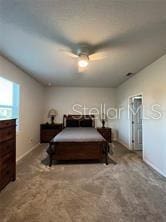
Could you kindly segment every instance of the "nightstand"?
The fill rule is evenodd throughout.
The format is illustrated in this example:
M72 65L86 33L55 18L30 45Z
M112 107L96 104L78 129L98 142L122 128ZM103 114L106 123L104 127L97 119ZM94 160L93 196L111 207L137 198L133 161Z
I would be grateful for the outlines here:
M97 128L98 132L110 143L112 142L111 133L112 135L111 128Z
M40 127L40 143L46 143L50 142L50 140L54 137L60 132L61 132L63 128L63 124L61 123L55 124L51 124L45 123L47 124L41 124Z

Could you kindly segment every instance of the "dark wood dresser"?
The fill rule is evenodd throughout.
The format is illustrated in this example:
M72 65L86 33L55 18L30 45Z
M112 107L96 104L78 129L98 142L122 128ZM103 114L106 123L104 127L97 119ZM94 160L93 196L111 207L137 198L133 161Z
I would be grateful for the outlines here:
M112 133L111 128L97 128L98 132L110 143L112 142Z
M40 127L40 143L46 143L50 142L50 140L60 132L61 132L63 128L63 124L62 123L56 124L51 124L45 123L47 124L41 124Z
M0 190L2 190L10 181L14 181L16 178L16 120L14 119L10 119L12 120L0 120Z

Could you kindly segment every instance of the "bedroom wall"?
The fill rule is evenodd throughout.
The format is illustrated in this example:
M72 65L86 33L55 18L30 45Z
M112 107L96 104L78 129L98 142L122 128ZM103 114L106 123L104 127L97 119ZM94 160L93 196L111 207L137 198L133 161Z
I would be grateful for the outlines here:
M144 69L135 76L120 86L117 90L118 101L119 107L125 109L121 113L121 117L118 122L119 141L125 145L129 148L130 146L130 122L128 116L128 101L129 97L136 95L143 94L144 115L143 124L143 159L160 173L166 176L166 114L166 54L158 60ZM160 119L156 120L150 116L154 116L154 112L152 112L152 105L158 104L157 110L161 112L162 116Z
M58 111L57 122L62 122L63 116L65 114L79 114L75 112L74 112L72 108L74 104L80 104L81 106L84 105L87 107L92 108L92 107L100 109L101 104L106 104L106 110L110 107L114 107L116 106L115 97L115 89L111 88L95 88L73 87L47 87L45 90L45 106L44 121L46 122L48 121L47 117L48 111L49 109L54 108ZM112 119L108 121L106 125L112 127L113 129L113 134L114 140L116 137L116 121ZM101 122L98 120L96 120L96 126L101 126ZM79 108L78 111L81 111L81 108Z
M17 160L19 159L31 150L39 143L40 123L42 122L43 112L43 104L44 88L39 83L24 72L18 68L10 62L1 56L0 57L0 76L17 83L20 85L20 123L19 130L17 133L17 146L16 150Z

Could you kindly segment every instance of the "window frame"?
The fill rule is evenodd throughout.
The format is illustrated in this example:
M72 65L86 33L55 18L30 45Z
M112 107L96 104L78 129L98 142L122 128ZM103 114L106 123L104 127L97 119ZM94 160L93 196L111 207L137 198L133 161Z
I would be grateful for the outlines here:
M11 119L13 119L11 118L16 119L17 127L17 131L19 131L19 127L20 113L20 86L19 84L15 82L5 78L1 76L0 75L0 79L2 79L8 81L12 83L12 105L6 105L0 104L0 108L4 108L8 109L7 108L11 109L11 117L6 117L6 118ZM4 118L5 120L5 117Z

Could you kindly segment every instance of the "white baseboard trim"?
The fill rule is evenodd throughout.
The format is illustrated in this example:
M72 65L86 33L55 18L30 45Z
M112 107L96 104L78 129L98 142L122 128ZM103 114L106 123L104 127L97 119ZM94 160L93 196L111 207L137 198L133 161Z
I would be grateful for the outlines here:
M118 141L116 137L112 137L112 141Z
M155 164L153 164L145 158L143 158L143 161L152 168L156 171L161 175L165 177L166 177L166 174L159 169L155 166L153 165ZM120 140L117 141L129 150L130 150L132 149L128 149L130 148Z
M128 145L124 143L120 140L117 140L117 142L121 144L126 148L129 150L130 150Z
M165 177L166 177L166 174L159 169L157 168L159 167L157 167L152 163L146 159L144 157L143 161L156 171L161 175Z
M38 143L35 145L22 155L16 159L16 163L17 163L27 155L35 149L41 144L39 143Z

